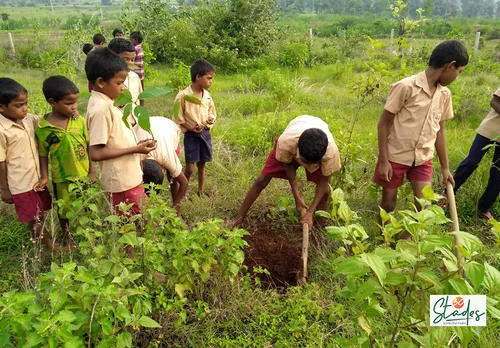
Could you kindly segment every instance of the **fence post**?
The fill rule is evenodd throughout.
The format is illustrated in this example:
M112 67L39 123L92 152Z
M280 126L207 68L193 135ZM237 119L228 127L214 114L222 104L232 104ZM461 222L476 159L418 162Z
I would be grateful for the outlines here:
M393 45L394 33L394 29L391 29L390 38L390 42L389 47L391 55L393 51Z
M478 54L480 39L480 34L481 34L480 32L476 32L475 39L474 50L474 54L476 55Z
M8 34L10 47L13 54L15 54L15 48L12 35L10 32Z

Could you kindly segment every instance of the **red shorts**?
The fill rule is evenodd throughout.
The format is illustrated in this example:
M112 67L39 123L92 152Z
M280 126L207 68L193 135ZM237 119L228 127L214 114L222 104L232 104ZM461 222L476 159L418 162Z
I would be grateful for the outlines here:
M281 162L276 159L276 152L277 140L276 138L274 147L268 156L263 169L262 168L261 174L268 177L276 178L287 179L285 168L285 163ZM321 165L315 172L311 173L305 169L307 181L312 182L318 185L320 182L322 175L321 169ZM297 166L301 165L294 159L292 163L296 164Z
M428 182L432 182L432 160L429 160L424 163L418 166L409 166L397 163L390 162L393 172L392 178L390 182L380 179L378 174L379 164L379 160L377 163L374 174L373 181L377 184L385 188L389 189L393 189L397 188L403 184L404 177L405 173L409 181Z
M175 152L180 159L181 156L181 151L180 144L179 144L176 150L175 151Z
M52 201L50 193L48 189L45 187L43 191L37 192L33 190L19 194L13 195L12 196L16 212L18 216L20 222L32 222L44 216L44 211L50 210L52 206Z
M142 182L141 184L133 188L123 192L111 193L111 197L113 205L117 214L120 215L122 214L118 207L120 203L130 204L133 203L133 205L128 212L129 215L136 215L141 213L140 205L141 201L147 198Z

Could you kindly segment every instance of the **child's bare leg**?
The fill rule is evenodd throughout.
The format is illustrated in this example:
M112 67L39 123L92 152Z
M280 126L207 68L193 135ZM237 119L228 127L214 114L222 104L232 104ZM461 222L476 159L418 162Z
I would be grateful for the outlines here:
M317 207L317 210L328 211L329 207L330 197L330 191L323 196L323 197ZM319 227L321 228L324 226L325 222L325 218L319 216L315 218L317 222Z
M194 171L194 163L189 162L187 163L186 164L185 173L184 173L189 183L190 178Z
M72 244L72 238L69 227L69 220L61 218L59 218L59 220L62 232L62 241L64 245L67 245Z
M43 246L48 249L52 251L56 251L59 249L59 245L51 240L51 239L47 232L43 233L43 224L40 222L35 220L35 221L28 222L28 227L30 231L32 240L35 242L39 242L40 241Z
M272 178L262 175L260 175L255 181L246 196L240 208L237 216L233 224L236 226L242 222L248 211L260 194L268 185Z
M387 212L391 212L395 210L396 205L397 201L397 193L398 189L397 188L395 189L383 188L381 201L380 206L383 209Z
M415 198L423 198L423 192L422 194L423 189L427 186L431 187L432 183L431 182L417 181L411 181L411 183L414 195ZM414 203L418 210L421 210L422 208L416 199L415 199Z
M169 182L170 190L172 198L172 200L173 202L176 196L177 198L178 192L178 191L180 187L179 183L175 180L173 180L171 175L167 171L167 178Z
M202 196L204 192L205 176L205 162L199 162L197 163L198 173L198 188L199 186L198 192L198 196Z

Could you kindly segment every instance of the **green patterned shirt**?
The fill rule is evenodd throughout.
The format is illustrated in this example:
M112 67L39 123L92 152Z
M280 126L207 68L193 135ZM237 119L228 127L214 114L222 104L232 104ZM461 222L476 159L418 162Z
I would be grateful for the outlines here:
M47 115L39 121L38 127L34 130L37 137L40 156L48 158L51 169L53 183L59 183L68 181L72 181L86 177L89 170L89 157L87 151L87 146L89 142L88 134L84 118L80 116L74 121L71 117L68 121L67 128L65 129L57 127L47 122Z

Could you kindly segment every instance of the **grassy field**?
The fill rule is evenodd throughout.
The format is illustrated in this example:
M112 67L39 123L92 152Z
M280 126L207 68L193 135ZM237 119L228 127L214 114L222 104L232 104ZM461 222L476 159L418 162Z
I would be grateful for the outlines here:
M211 91L217 107L218 118L213 130L214 161L207 166L206 197L192 196L183 204L183 218L189 226L214 218L228 219L234 216L244 196L261 169L274 140L283 130L291 119L304 114L320 117L328 123L342 155L349 153L348 164L350 181L341 180L340 175L333 175L332 188L341 187L346 193L347 204L361 216L360 221L374 243L379 234L378 219L379 189L371 180L378 153L376 127L389 86L400 77L396 68L393 75L384 78L372 102L360 109L360 94L355 85L370 76L370 69L364 64L368 45L362 44L362 58L299 70L275 69L228 75L217 73ZM334 298L342 286L331 282L333 246L326 238L323 231L314 231L320 242L312 249L310 277L313 285L303 288L247 292L239 288L226 294L225 303L217 303L208 320L171 330L169 338L176 344L209 346L217 344L235 345L251 338L256 346L280 345L279 337L292 337L299 346L325 346L334 337L352 338L356 333L353 322L345 312L348 305ZM490 97L500 84L499 63L490 63L486 58L481 61L474 60L451 87L456 103L456 118L446 123L446 133L450 166L454 170L466 155L475 135L474 130L488 111ZM252 208L246 226L252 234L264 230L295 241L300 232L288 183L284 180L274 180ZM23 243L27 242L28 232L18 223L12 207L0 202L0 293L13 288L22 288L26 280L23 274ZM488 248L498 248L487 225L476 215L476 206L489 170L490 152L457 196L458 211L462 229L479 237ZM42 115L50 110L41 93L44 72L1 64L0 75L15 78L29 90L30 111ZM165 86L176 76L189 73L163 65L149 66L146 86ZM479 339L474 339L471 347L500 347L500 329L497 322L480 331ZM174 94L147 101L146 105L152 115L172 116ZM81 72L73 78L82 93L78 111L84 116L89 95L85 76ZM408 208L411 201L411 186L407 183L400 189L398 209ZM314 310L325 310L332 318L333 330L323 329L322 319L314 319ZM304 172L299 170L300 186L310 202L315 188L304 181ZM405 76L425 69L425 61L416 59L405 71ZM70 256L44 254L42 268L47 269L51 261L65 260ZM282 333L280 325L304 325L304 330ZM438 163L434 172L434 190L440 192ZM59 229L53 214L49 222L53 231ZM416 50L424 46L424 39L413 42ZM318 40L314 47L319 50L325 42ZM304 313L289 312L290 308L300 308ZM499 217L500 209L496 204L493 214ZM498 267L498 260L490 257L489 262ZM193 179L191 187L194 193L196 185ZM497 44L491 41L487 49ZM428 46L436 41L426 41Z
M78 5L54 6L53 9L49 6L23 7L0 7L0 13L5 13L9 14L9 19L14 20L19 20L24 18L35 19L49 19L53 18L65 20L68 17L78 15L101 15L100 7L96 3L91 5ZM102 8L102 13L107 17L114 17L120 14L121 6L107 6Z

